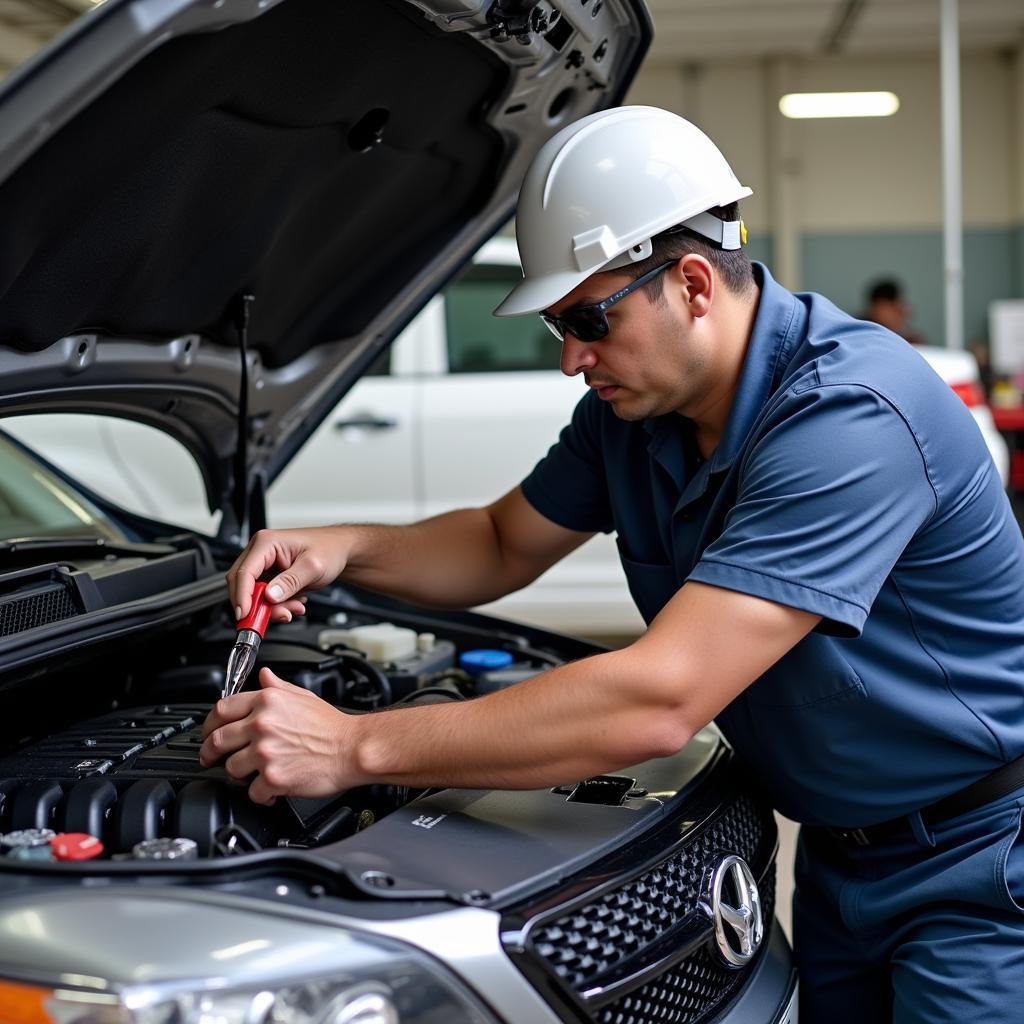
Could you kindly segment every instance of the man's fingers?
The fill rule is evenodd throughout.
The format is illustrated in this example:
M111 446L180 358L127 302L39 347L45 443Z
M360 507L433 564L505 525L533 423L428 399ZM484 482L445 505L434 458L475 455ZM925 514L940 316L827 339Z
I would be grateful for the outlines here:
M249 797L254 803L268 805L272 805L274 802L278 793L284 794L283 790L278 791L271 788L266 782L262 773L260 773L250 786L248 791Z
M239 780L245 779L259 769L258 760L250 744L228 757L224 764L224 768L231 777Z
M258 578L266 571L275 565L279 556L275 544L257 535L227 574L230 598L235 608L237 618L241 618L248 614L251 608L253 589Z
M204 722L202 734L204 741L211 732L225 724L238 721L246 717L250 713L258 695L256 691L244 691L228 697L221 698L213 707Z
M251 607L253 589L257 578L249 571L240 569L235 574L230 585L230 597L235 607L236 621L240 621L244 616L248 614Z
M207 767L218 762L224 757L246 747L249 742L245 722L229 722L214 727L205 736L199 752L199 760L202 767Z
M274 563L274 551L261 552L250 546L228 573L230 597L239 619L249 614L252 604L252 596L256 581L269 565Z
M297 597L301 591L314 588L323 582L324 565L320 557L305 549L294 562L277 575L267 586L266 593L268 600L278 604Z
M267 689L271 689L275 688L296 691L305 695L309 695L310 691L289 682L276 675L271 669L264 667L259 674L259 683L262 688Z

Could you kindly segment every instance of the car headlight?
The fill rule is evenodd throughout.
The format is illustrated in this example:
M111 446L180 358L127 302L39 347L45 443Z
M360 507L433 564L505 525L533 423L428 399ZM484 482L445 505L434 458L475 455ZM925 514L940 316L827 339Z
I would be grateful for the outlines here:
M355 932L315 921L275 916L192 897L126 893L100 902L93 893L63 902L33 899L29 905L0 907L0 963L8 980L0 980L0 1024L493 1024L494 1019L454 975L425 954L394 939ZM89 944L76 941L91 931Z
M315 982L274 989L165 994L154 998L149 992L129 992L118 994L41 987L0 981L0 1020L26 1024L401 1024L406 1021L435 1020L416 1006L403 1013L392 989L374 984L348 986L343 983ZM461 1015L451 1019L469 1021L480 1018Z

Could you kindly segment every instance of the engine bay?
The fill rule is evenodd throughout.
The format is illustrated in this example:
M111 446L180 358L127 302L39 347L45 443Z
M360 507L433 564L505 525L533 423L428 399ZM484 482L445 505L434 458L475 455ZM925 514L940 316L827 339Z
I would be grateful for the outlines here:
M233 780L220 764L203 769L198 760L203 721L224 687L225 659L234 638L234 625L226 606L140 641L96 645L91 655L69 655L66 664L20 680L6 696L7 707L17 709L0 728L0 860L195 860L252 853L273 848L313 849L352 836L423 794L397 785L363 787L319 799L284 798L267 807L249 801L247 780ZM580 654L583 643L526 630L521 634L487 629L488 620L468 615L424 619L395 608L376 610L358 604L345 589L311 597L308 616L270 627L256 662L351 714L376 713L409 704L466 700L509 686ZM255 670L245 689L259 687Z

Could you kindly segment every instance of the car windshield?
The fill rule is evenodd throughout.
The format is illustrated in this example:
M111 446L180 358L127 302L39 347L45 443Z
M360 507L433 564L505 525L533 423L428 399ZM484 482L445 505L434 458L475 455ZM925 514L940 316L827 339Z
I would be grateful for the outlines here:
M0 542L28 538L67 538L72 537L101 538L112 541L122 541L126 539L95 505L71 488L25 452L0 435Z
M78 18L98 5L99 0L20 0L4 0L0 5L0 38L4 45L0 46L0 80L6 77L16 68L30 59L57 34Z

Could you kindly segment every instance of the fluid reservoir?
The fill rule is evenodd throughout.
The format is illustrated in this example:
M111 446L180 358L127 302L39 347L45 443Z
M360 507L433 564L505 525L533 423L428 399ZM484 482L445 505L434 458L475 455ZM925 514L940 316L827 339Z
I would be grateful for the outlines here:
M541 673L544 669L525 663L513 663L507 667L482 673L475 678L475 689L478 695L481 695L499 690L523 681Z
M463 652L459 657L459 666L471 676L477 677L486 672L506 668L513 663L513 655L506 651L495 649L473 649Z
M322 649L341 644L364 652L371 661L378 662L394 661L415 654L417 650L417 634L415 630L397 626L387 621L344 629L326 629L319 632L318 643Z
M542 669L525 662L515 662L510 652L494 649L475 649L463 653L459 659L459 666L474 678L474 689L477 694L481 695L502 689L538 674Z

